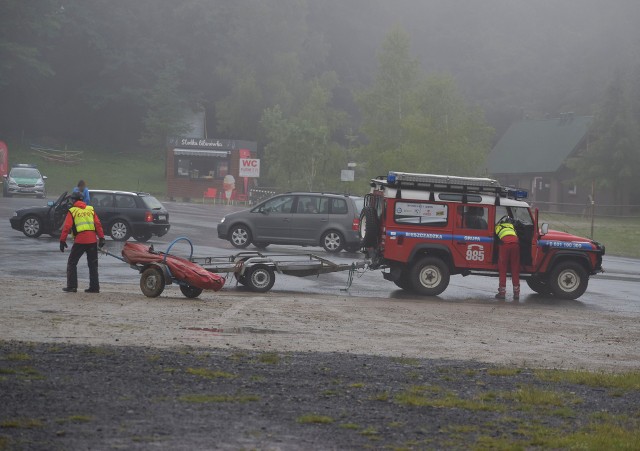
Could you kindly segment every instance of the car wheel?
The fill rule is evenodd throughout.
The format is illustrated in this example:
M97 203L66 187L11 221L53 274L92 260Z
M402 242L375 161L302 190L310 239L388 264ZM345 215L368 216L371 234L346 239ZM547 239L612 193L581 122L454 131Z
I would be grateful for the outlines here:
M33 215L29 215L23 219L22 224L22 230L25 236L32 238L38 238L42 233L42 228L43 224L42 220L38 217Z
M254 292L266 292L271 289L275 282L275 273L273 269L264 265L256 265L246 269L243 276L246 280L245 285Z
M413 288L418 294L430 296L435 296L440 294L447 288L450 278L450 272L448 266L440 258L434 257L424 257L412 266L410 274L410 278Z
M527 284L534 292L539 294L547 296L552 294L551 288L549 285L548 281L542 279L538 277L532 277L525 280Z
M201 288L195 287L188 285L180 285L180 290L186 298L195 298L199 296L202 292L204 290Z
M334 253L340 252L344 246L344 239L341 233L334 231L329 231L322 235L321 241L321 245L327 252Z
M125 241L129 238L131 234L129 225L125 220L118 219L112 223L109 229L111 238L116 241Z
M134 239L139 242L147 242L152 237L152 233L144 233L146 234L135 236L134 235Z
M549 283L551 290L555 296L564 299L576 299L582 295L586 291L588 284L588 276L584 267L579 263L572 261L564 261L557 264L551 272Z
M140 281L140 287L143 294L148 297L158 297L163 291L165 287L165 280L162 271L156 267L149 267L143 271Z
M232 245L237 248L246 248L251 242L251 232L246 226L242 225L236 225L231 229L230 236L229 240Z
M360 216L359 231L363 247L374 247L378 243L379 223L376 211L373 207L369 206L363 208L362 212Z

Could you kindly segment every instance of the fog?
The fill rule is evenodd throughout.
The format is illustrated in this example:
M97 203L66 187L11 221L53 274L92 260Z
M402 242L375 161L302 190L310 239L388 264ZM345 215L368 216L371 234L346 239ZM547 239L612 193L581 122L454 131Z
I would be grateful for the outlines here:
M225 136L242 134L245 139L263 140L258 122L263 109L275 104L295 106L299 82L334 70L340 83L334 89L333 105L349 114L349 126L357 128L360 115L353 94L373 83L380 47L392 26L400 26L410 38L411 52L425 73L451 73L468 103L480 106L499 135L515 117L572 111L578 114L590 114L616 71L635 70L640 62L640 2L632 0L456 0L305 0L247 0L231 2L219 0L150 0L105 2L96 0L5 0L0 7L0 43L3 54L0 71L0 138L53 136L61 142L114 140L123 145L137 145L148 121L154 93L163 96L165 105L206 109L210 134Z

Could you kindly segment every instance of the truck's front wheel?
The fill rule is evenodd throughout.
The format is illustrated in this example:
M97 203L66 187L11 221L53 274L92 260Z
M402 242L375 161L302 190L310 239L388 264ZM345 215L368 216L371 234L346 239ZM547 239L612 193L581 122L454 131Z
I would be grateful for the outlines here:
M551 295L552 291L547 280L537 277L533 277L526 279L527 285L535 292L542 295Z
M450 278L450 274L448 266L440 258L434 257L424 257L416 262L411 269L410 277L413 288L418 294L429 296L436 296L443 292L448 286Z
M588 284L588 275L584 267L579 263L571 261L564 261L557 264L550 273L549 283L551 290L555 296L564 299L577 299L586 291Z

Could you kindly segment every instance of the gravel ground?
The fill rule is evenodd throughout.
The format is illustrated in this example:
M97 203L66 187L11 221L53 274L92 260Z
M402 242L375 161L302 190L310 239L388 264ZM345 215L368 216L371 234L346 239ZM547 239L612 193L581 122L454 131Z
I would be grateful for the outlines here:
M511 448L545 446L541 435L566 434L583 430L598 414L619 418L636 418L628 427L638 427L639 390L622 393L615 390L576 384L546 382L527 369L503 374L477 362L379 357L336 353L265 353L203 349L164 350L142 347L122 347L0 342L0 391L3 395L0 422L0 448L35 450L167 449L172 450L219 449L295 450L300 449L357 449L494 448L509 443Z
M155 449L171 450L244 449L282 450L313 449L512 449L565 448L580 442L582 449L619 448L610 436L598 443L598 427L624 435L626 449L640 449L640 385L638 381L640 329L637 316L579 308L571 303L556 305L532 298L521 304L496 304L472 299L459 302L419 299L377 299L281 293L249 294L237 289L202 294L201 299L187 300L175 289L167 289L160 298L146 299L135 285L107 285L99 295L61 293L59 283L38 279L11 280L0 277L0 450ZM594 369L634 375L628 387L611 388L605 380L589 384L548 380L536 368Z

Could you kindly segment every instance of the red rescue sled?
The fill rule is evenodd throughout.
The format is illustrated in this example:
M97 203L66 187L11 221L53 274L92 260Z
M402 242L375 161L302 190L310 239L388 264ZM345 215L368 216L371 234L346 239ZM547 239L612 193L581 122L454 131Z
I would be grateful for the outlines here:
M218 291L224 286L225 278L208 271L196 263L184 258L160 252L155 252L152 247L143 244L137 243L126 242L122 250L122 255L125 261L131 265L147 267L147 266L164 265L169 269L171 278L175 279L180 283L186 283L188 286L203 289Z

